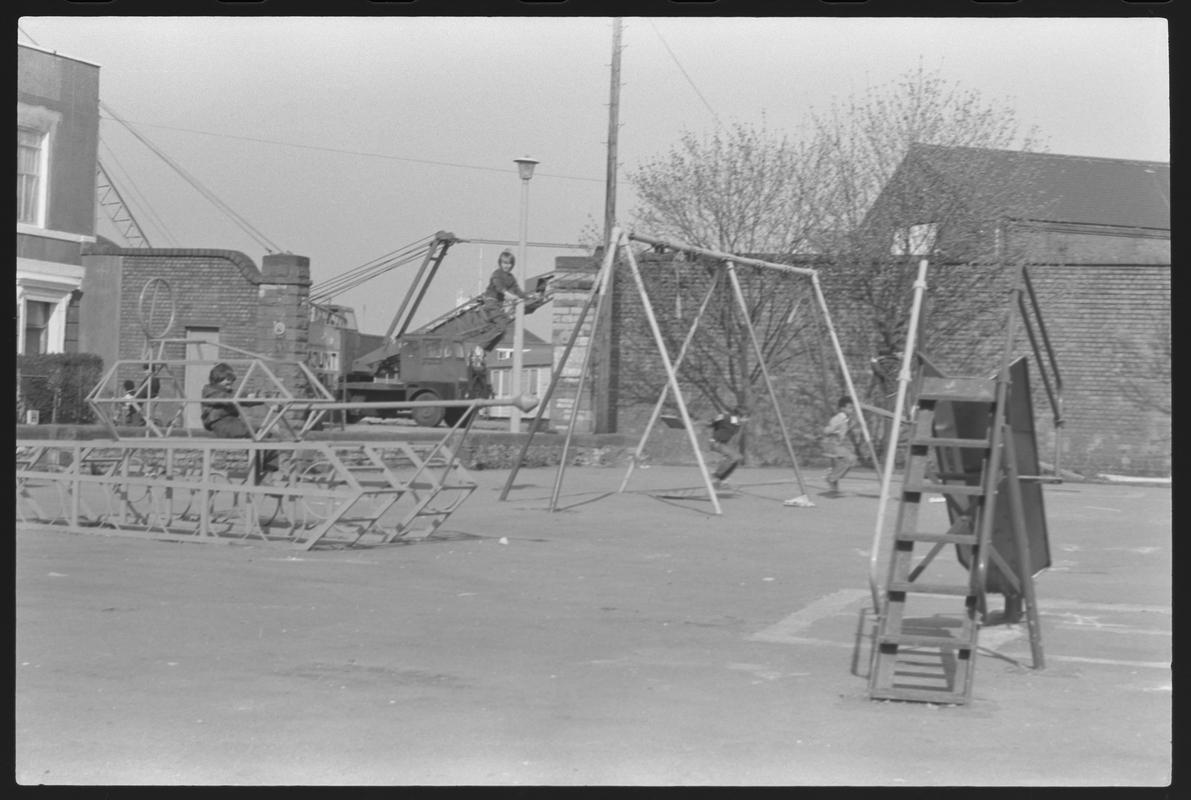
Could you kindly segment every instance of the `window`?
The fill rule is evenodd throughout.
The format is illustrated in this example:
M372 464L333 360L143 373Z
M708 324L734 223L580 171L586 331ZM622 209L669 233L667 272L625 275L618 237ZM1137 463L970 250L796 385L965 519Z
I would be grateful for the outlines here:
M550 367L527 367L522 370L521 393L536 396L541 396L541 392L548 386L551 373ZM494 392L497 397L506 397L512 394L512 371L508 369L498 369L490 371L490 379L493 385ZM507 409L493 409L493 416L508 416Z
M24 355L40 355L48 352L49 338L49 326L54 307L53 303L29 300L25 304L24 327Z
M35 225L43 225L44 193L43 189L46 164L45 134L34 129L18 127L17 154L17 222Z
M894 232L891 254L896 255L928 255L934 252L938 231L938 223L921 223L898 229Z

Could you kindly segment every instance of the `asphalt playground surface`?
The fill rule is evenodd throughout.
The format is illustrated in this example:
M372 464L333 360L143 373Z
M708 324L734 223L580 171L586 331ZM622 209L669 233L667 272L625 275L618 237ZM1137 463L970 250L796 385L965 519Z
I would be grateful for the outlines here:
M1172 779L1172 524L1169 486L1064 483L1044 489L1053 565L1036 579L1046 667L1033 670L1024 623L983 629L972 703L964 707L868 699L869 555L880 491L874 473L855 472L842 482L843 497L825 498L820 475L807 476L811 508L785 507L781 501L800 494L789 470L741 469L733 477L742 490L713 515L708 500L657 497L658 490L698 485L696 468L656 466L636 471L626 493L617 493L624 468L568 468L556 511L548 511L556 469L521 469L507 501L497 500L506 471L473 472L481 487L429 541L364 549L298 551L266 545L219 546L21 529L15 533L15 780L22 785L943 786L1168 786ZM944 553L939 564L959 571L954 557ZM943 521L942 504L923 509Z

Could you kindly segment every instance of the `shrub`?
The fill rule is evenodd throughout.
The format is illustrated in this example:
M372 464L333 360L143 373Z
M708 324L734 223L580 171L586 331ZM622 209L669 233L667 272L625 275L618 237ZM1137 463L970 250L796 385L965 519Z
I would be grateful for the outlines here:
M95 421L92 411L85 398L103 376L103 362L100 356L88 353L67 353L17 356L18 385L17 390L18 423L25 422L25 410L38 410L41 423L70 424L89 423Z

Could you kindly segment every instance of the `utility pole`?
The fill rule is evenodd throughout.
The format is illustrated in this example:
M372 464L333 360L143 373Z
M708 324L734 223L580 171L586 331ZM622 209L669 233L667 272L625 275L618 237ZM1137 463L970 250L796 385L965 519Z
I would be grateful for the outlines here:
M607 287L610 297L599 305L601 312L600 318L593 321L596 333L591 343L594 349L592 362L594 376L592 382L595 433L616 432L616 421L612 399L614 392L612 377L612 346L611 323L613 316L614 284L610 281ZM606 252L617 245L608 239L616 223L616 200L618 161L619 99L621 79L622 18L613 18L613 33L607 150L604 227L603 238Z

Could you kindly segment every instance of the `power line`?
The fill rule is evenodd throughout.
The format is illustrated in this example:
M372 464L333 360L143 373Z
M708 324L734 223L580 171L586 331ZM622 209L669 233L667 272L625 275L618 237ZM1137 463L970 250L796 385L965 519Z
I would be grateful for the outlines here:
M361 157L373 158L481 171L496 172L507 174L516 170L452 162L416 158L322 146L301 144L290 142L262 138L212 132L186 128L146 123L136 123L140 126L163 129L221 138L324 152ZM544 172L535 172L535 177L547 177L568 180L603 183L603 179L566 175Z
M691 87L715 120L718 126L722 127L723 124L718 115L707 100L686 71L664 38L654 22L650 20L651 27L678 68Z
M108 106L100 101L100 109L110 114L113 119L121 124L156 155L164 161L205 197L269 252L279 252L281 248L241 215L230 207L163 151L130 124L121 118Z

